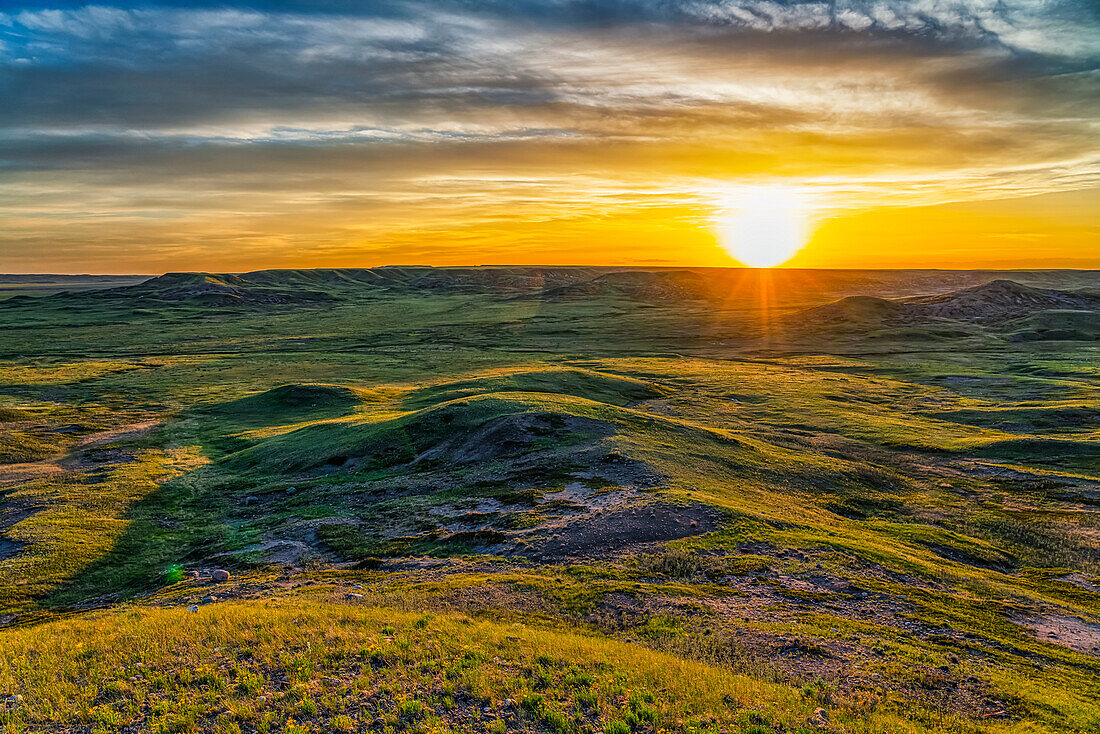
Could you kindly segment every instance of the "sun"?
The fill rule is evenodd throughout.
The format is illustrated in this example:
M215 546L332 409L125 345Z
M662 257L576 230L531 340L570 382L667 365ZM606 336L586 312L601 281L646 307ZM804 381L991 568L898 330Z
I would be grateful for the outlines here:
M804 193L790 188L761 186L744 189L730 197L717 219L716 226L723 248L734 258L750 267L767 268L779 265L793 257L806 243L809 233L809 199Z

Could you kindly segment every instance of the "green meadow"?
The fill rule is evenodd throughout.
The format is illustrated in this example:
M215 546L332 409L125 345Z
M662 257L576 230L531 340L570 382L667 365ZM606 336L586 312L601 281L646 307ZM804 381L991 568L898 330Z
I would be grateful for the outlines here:
M909 296L916 274L866 276L771 285L709 280L704 292L674 291L661 274L612 281L583 269L534 277L522 269L380 269L373 271L271 271L243 276L175 275L123 288L16 300L0 306L0 728L12 732L659 732L1100 733L1100 350L1087 300L1098 276L1071 273L1074 309L1043 308L971 319L908 310L902 317L813 311L845 295ZM926 273L920 287L940 293Z

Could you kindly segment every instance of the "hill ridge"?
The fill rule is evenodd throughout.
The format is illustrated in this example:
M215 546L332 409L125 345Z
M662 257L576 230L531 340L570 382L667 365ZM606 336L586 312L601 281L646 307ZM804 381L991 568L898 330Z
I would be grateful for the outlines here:
M1100 313L1100 296L1085 290L1064 290L1034 287L1006 279L997 279L982 284L938 294L891 299L868 296L849 296L824 305L800 311L788 320L805 328L826 328L839 325L870 328L889 326L924 325L940 322L965 322L998 326L1046 312L1056 311Z

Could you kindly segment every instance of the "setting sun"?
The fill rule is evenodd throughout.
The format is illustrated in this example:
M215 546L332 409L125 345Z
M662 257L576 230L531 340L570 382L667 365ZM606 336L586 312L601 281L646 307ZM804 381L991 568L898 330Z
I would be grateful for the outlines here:
M717 227L722 246L730 255L747 266L764 268L777 266L793 257L806 243L809 234L808 205L805 195L797 191L784 188L761 187L748 190L736 197L718 219Z

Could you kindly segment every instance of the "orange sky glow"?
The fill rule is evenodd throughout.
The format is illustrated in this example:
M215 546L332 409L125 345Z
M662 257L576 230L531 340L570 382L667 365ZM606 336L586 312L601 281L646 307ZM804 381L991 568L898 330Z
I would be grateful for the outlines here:
M388 264L591 264L725 266L760 263L803 268L1100 268L1100 21L1089 3L906 2L682 2L624 4L590 0L572 5L448 1L365 4L253 3L243 6L164 2L26 7L0 13L0 97L19 101L0 110L0 272L153 273L178 270L240 271L280 267L367 267Z

